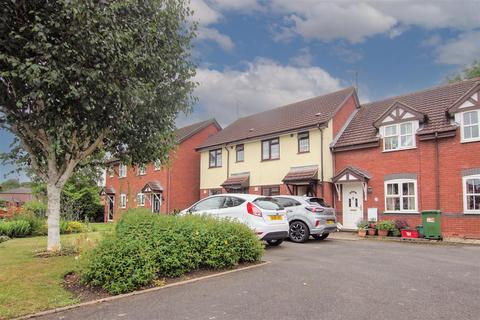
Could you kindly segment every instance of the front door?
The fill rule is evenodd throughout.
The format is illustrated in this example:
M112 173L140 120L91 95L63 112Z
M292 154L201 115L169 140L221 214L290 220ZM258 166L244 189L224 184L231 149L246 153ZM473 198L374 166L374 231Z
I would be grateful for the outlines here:
M113 221L114 209L114 196L108 195L107 194L108 208L108 221Z
M152 196L152 212L157 214L160 213L161 203L161 194L153 193Z
M363 192L361 184L343 184L343 225L345 229L357 229L357 223L363 219Z

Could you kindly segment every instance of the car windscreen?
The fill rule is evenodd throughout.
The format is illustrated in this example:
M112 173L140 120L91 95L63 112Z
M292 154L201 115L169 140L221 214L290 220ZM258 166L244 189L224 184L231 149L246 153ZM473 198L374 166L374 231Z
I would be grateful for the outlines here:
M262 197L264 198L258 198L252 202L261 209L270 210L277 210L284 209L276 199L267 197Z
M314 198L316 197L307 199L307 201L311 204L317 204L323 207L329 207L331 206L326 203L325 203L324 199L320 198Z

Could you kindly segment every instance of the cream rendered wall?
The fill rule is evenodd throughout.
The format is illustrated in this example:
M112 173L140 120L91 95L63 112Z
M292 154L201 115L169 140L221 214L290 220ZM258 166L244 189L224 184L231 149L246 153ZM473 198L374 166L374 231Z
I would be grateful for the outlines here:
M321 142L319 129L315 128L309 130L310 142L310 152L306 153L298 154L297 133L290 133L279 136L280 140L280 160L261 161L261 140L251 141L244 143L244 162L236 162L236 158L235 145L228 145L230 162L229 160L229 170L230 175L237 173L250 172L250 185L253 186L282 184L282 180L291 167L314 165L320 166L321 153L320 148ZM227 151L222 147L222 154L223 162L221 168L208 168L208 150L201 152L201 189L217 188L224 182L227 177ZM328 127L323 129L324 141L324 181L331 181L333 166L332 161L332 157L329 146L332 141L332 121L330 120ZM319 170L318 176L320 180L321 175Z

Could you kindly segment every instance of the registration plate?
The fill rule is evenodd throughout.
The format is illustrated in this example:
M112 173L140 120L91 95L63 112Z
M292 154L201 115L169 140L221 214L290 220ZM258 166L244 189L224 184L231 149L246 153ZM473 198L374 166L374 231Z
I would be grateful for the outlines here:
M326 224L334 224L335 223L334 220L328 220L327 219Z
M270 215L269 218L270 216L270 220L283 220L283 216L281 215Z

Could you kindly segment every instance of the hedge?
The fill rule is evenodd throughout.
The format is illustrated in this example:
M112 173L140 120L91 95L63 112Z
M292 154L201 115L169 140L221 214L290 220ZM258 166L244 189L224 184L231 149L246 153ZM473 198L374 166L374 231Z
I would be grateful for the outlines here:
M165 216L152 214L146 210L135 209L125 213L117 224L115 232L87 254L82 265L81 278L84 283L96 286L100 286L112 294L127 292L152 283L156 279L163 277L176 277L197 269L211 269L230 268L242 262L252 262L259 261L263 253L263 246L254 233L246 226L240 223L226 220L219 220L202 216Z

